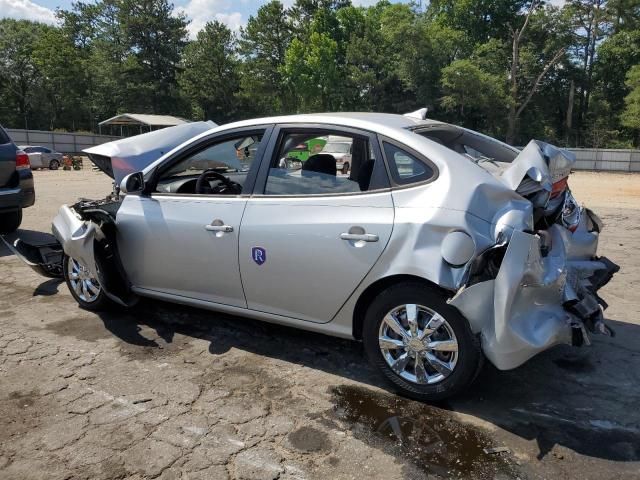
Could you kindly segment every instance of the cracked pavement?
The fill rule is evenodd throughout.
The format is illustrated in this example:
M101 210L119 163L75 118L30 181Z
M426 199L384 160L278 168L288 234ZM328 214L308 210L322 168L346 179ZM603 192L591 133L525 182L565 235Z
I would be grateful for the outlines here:
M590 173L570 177L576 196L602 216L607 226L601 241L601 252L621 264L623 269L601 293L611 306L605 314L618 334L617 338L596 338L592 348L560 347L536 357L519 369L503 373L487 367L469 393L440 406L425 405L396 397L365 362L360 344L246 319L146 300L134 309L96 314L79 309L63 283L39 277L2 247L0 251L0 479L234 479L469 478L640 479L640 415L636 409L640 391L640 301L635 293L640 283L640 259L633 255L640 247L640 176L621 206L610 202L621 179L601 174L597 183L610 185L611 195L593 189ZM110 190L107 176L88 170L79 172L36 172L37 205L25 211L24 235L47 230L59 205L82 196L98 198ZM507 446L508 452L486 455L484 448Z

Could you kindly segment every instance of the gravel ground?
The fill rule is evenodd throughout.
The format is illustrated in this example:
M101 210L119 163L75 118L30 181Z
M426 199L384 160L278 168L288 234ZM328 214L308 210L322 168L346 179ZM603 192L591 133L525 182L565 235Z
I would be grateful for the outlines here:
M63 283L39 277L6 250L0 249L0 479L134 478L191 479L295 479L406 478L639 479L640 475L640 302L637 293L640 280L640 176L578 173L570 181L578 198L597 210L606 223L600 250L624 268L602 292L610 307L606 314L618 335L614 338L596 338L591 348L558 347L507 373L487 366L470 392L445 404L431 407L394 396L365 362L360 344L249 320L156 302L143 302L132 311L95 314L78 309ZM98 198L109 192L109 178L87 169L80 172L36 172L37 205L25 211L24 230L47 230L59 204L72 202L79 196ZM487 454L483 449L503 447L509 450Z

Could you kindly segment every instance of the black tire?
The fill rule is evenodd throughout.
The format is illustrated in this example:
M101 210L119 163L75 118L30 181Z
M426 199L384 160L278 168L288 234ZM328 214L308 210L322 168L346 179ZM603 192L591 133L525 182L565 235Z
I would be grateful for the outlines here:
M342 173L345 174L345 175L349 173L350 166L349 163L345 163L343 164Z
M4 213L0 213L0 234L4 234L11 233L18 229L21 224L22 220L22 209L16 211Z
M116 304L107 297L103 289L101 288L95 300L89 302L82 299L74 289L71 282L70 263L70 258L66 253L63 257L63 265L62 263L64 279L71 294L75 301L78 303L81 308L91 311L103 311L112 309Z
M56 170L60 167L60 163L58 160L54 159L50 161L49 168L51 170Z
M443 295L434 288L415 282L406 282L389 287L378 295L368 308L363 327L363 342L368 359L391 383L401 394L417 400L429 402L438 402L455 395L468 387L473 381L481 369L484 358L480 348L479 340L472 333L468 322L457 309L447 304ZM391 369L384 357L379 345L379 335L381 324L385 316L395 308L407 304L415 304L424 306L436 312L444 318L454 333L458 344L457 361L451 373L443 379L434 384L421 384L407 380Z

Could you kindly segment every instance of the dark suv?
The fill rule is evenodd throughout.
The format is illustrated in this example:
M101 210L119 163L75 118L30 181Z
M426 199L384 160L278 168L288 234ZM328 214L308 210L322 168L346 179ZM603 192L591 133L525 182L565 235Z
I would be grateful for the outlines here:
M22 209L33 205L35 201L34 183L28 155L22 151L13 143L4 129L0 125L0 233L8 233L14 231L20 226L22 219Z

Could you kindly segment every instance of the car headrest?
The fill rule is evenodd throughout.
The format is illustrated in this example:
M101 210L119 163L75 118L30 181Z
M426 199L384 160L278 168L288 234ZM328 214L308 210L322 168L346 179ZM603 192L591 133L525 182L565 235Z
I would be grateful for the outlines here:
M332 155L319 153L311 156L303 163L302 169L303 173L315 172L327 175L336 176L337 172L335 159Z

